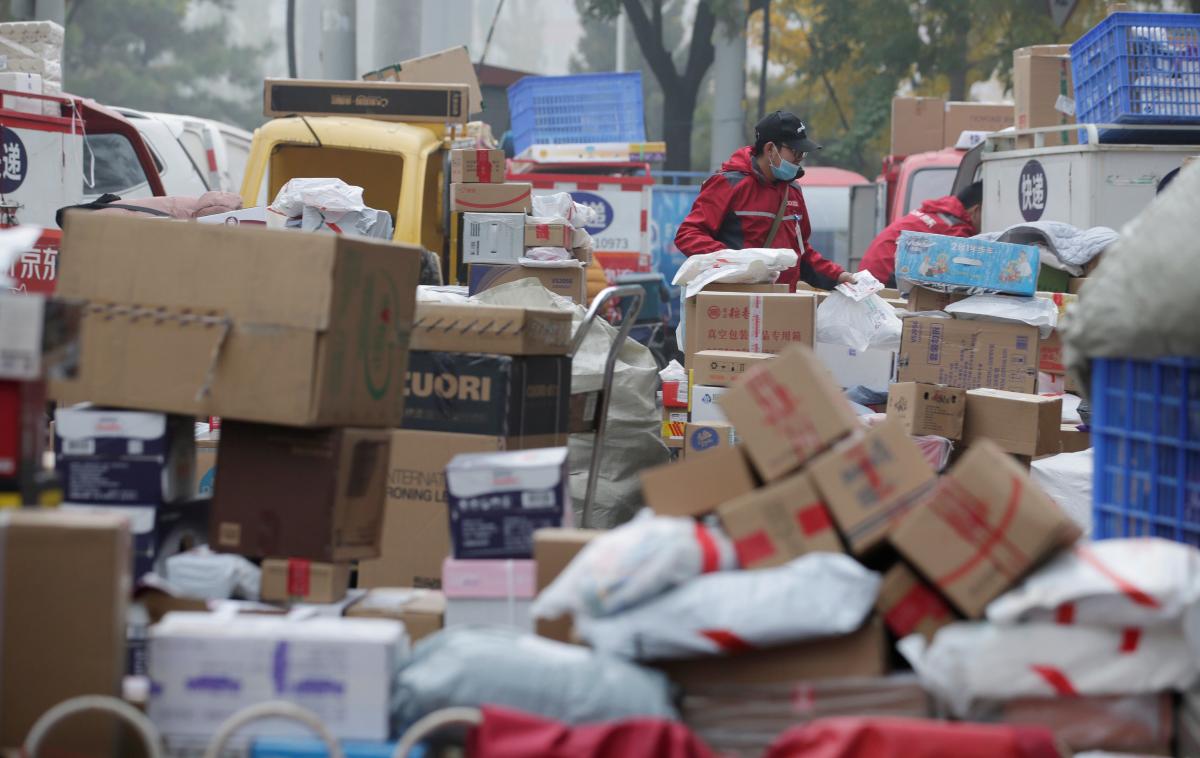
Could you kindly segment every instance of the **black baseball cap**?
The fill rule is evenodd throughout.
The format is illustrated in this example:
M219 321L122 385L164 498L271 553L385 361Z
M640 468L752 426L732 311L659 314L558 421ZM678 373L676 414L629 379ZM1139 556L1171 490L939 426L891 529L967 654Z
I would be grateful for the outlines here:
M808 138L805 123L793 113L781 111L776 111L762 118L755 126L755 136L756 144L761 145L767 142L788 146L797 152L805 153L818 151L823 147Z

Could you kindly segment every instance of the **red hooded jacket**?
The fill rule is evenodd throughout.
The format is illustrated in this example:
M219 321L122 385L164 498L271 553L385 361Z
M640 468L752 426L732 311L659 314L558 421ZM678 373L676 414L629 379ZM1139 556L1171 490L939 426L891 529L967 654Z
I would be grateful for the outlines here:
M781 203L781 192L789 192L789 197L784 218L772 244L772 248L791 248L799 255L798 265L782 273L777 282L794 286L800 279L815 287L832 290L844 269L823 257L808 244L811 228L802 191L796 183L767 181L751 155L751 147L744 147L735 152L722 166L720 170L705 181L691 211L679 227L675 239L677 248L687 256L726 250L762 247Z
M918 209L895 221L876 237L868 248L859 266L859 271L869 271L886 286L895 287L894 277L897 242L902 231L913 231L960 237L971 237L978 233L968 219L968 213L959 199L953 195L925 201Z

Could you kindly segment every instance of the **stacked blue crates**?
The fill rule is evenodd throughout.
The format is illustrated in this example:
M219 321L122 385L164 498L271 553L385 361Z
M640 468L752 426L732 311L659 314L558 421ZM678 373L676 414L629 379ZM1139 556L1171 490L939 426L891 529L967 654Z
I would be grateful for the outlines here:
M555 144L645 142L643 94L641 72L626 73L598 73L550 77L533 76L523 78L508 88L508 98L515 154L519 155L533 144Z

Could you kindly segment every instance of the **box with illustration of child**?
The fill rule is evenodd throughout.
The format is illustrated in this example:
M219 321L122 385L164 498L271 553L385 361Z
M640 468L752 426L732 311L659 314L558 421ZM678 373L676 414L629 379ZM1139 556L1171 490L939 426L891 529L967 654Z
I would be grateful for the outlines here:
M948 290L990 291L1023 296L1034 296L1040 260L1038 249L1034 246L905 231L898 240L896 280L906 280L926 286Z

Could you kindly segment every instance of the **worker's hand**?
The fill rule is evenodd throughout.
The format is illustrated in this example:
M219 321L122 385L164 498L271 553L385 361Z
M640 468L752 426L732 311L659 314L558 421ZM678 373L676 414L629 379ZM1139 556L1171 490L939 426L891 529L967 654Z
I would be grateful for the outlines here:
M856 280L856 274L849 272L844 272L838 277L837 284L852 283Z

